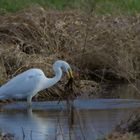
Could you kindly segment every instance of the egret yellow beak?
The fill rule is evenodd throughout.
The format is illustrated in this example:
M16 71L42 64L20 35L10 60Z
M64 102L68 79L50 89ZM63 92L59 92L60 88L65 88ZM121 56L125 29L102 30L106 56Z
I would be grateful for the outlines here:
M73 74L71 69L70 68L67 70L67 74L69 79L73 78Z

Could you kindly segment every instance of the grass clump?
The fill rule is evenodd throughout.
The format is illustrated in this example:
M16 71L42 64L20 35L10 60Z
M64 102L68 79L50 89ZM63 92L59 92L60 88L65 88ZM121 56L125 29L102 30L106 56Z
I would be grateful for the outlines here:
M109 15L105 16L101 16L93 14L90 15L90 20L86 19L87 15L83 14L84 13L70 12L66 13L62 12L49 12L45 11L42 7L35 6L28 9L23 12L17 13L10 15L5 15L1 17L2 21L0 27L0 37L1 45L4 48L9 45L8 49L3 49L4 53L3 54L7 53L6 50L10 50L10 46L13 46L13 53L18 54L22 54L30 56L31 55L49 56L55 54L61 54L62 59L64 56L71 61L81 69L85 72L89 72L89 76L94 76L94 73L102 76L103 72L106 76L107 74L113 78L120 78L128 80L134 79L139 79L139 65L140 61L139 54L140 51L139 46L139 35L137 30L139 27L139 22L140 20L139 15L129 16L113 16ZM9 59L7 54L7 63L14 59ZM10 64L5 64L6 67L16 64ZM21 63L17 62L19 68ZM13 55L14 58L17 55ZM17 53L17 51L21 53Z
M46 11L41 7L35 5L35 6L27 9L22 12L17 13L7 14L1 16L2 21L0 25L0 42L1 56L0 54L1 59L0 63L3 74L1 74L1 84L2 84L24 70L34 67L41 68L48 77L54 76L53 75L52 65L56 60L61 59L65 60L69 62L71 54L76 51L76 42L72 39L75 37L76 33L73 34L73 29L78 30L73 28L74 24L70 24L72 23L74 17L76 19L77 15L75 15L71 12L66 14L62 12ZM51 89L51 87L46 94L42 94L38 95L38 99L42 100L49 99L48 96L53 95L57 97L59 96L58 93L63 93L65 82L60 82L59 86L57 85ZM70 33L71 35L67 34Z
M139 14L131 15L98 15L92 12L91 11L90 16L85 13L81 11L71 11L67 12L48 10L36 5L17 13L8 13L0 16L1 20L0 27L0 47L1 51L0 67L3 74L1 74L2 78L1 83L4 81L25 70L32 67L37 67L43 69L46 75L53 76L52 69L52 65L56 59L62 59L67 61L71 64L73 68L77 73L77 79L96 80L105 82L112 81L117 81L117 80L130 82L140 79L140 55L139 57L140 50L139 46L140 42L139 28L140 18ZM62 90L60 87L60 93Z
M100 140L139 140L139 137L138 136L133 134L134 133L127 133L129 132L125 133L123 133L115 132L111 134L102 139L97 139Z
M109 80L118 79L124 79L128 81L139 79L139 64L140 66L139 55L140 50L139 47L139 34L137 34L138 24L140 20L138 15L132 16L120 15L122 16L110 16L112 15L104 16L100 16L92 15L92 16L88 22L88 26L87 30L88 30L86 42L86 47L83 46L84 52L75 57L75 61L78 62L81 69L87 69L87 73L91 74L91 78L94 78L95 76L104 77ZM85 40L84 41L85 36L83 33L83 40L81 45L84 44ZM85 26L84 29L86 28Z

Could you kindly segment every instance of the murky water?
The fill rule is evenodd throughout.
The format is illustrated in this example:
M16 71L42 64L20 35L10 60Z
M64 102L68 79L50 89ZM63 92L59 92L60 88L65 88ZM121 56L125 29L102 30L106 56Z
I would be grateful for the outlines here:
M136 109L140 107L140 100L134 99L84 99L86 100L80 99L75 100L69 105L64 101L59 103L54 101L52 102L34 102L31 108L27 109L25 102L14 103L5 105L2 107L4 111L0 113L0 129L5 133L9 132L15 134L16 138L26 140L76 140L74 139L83 140L95 140L100 137L112 131L120 121L129 118L130 115L136 111Z

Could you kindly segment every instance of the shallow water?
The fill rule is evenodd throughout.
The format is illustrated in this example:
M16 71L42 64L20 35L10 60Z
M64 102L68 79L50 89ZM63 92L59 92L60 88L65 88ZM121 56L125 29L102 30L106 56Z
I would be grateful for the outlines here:
M81 140L94 140L99 137L112 131L120 121L128 117L134 112L136 108L140 107L140 100L116 99L95 99L93 100L75 100L71 107L66 104L66 102L62 102L59 104L56 102L34 102L32 108L28 109L26 107L26 103L22 102L10 104L3 106L4 111L0 113L0 127L3 132L9 132L15 134L16 138L27 140L72 140L76 139Z
M74 139L81 140L95 140L100 137L101 137L105 134L110 133L119 124L121 120L125 120L129 118L132 114L137 112L137 110L140 106L140 100L138 100L139 95L134 91L124 87L124 89L121 88L115 89L107 93L103 93L105 94L107 99L102 99L103 96L99 95L101 99L78 99L71 102L69 104L65 101L58 103L57 101L39 102L33 102L32 107L27 109L26 102L18 102L12 103L2 106L0 114L0 130L5 133L9 132L15 135L16 138L22 140L76 140ZM118 95L119 95L121 99L118 99ZM109 99L109 97L113 98L115 99ZM133 99L136 97L138 99Z

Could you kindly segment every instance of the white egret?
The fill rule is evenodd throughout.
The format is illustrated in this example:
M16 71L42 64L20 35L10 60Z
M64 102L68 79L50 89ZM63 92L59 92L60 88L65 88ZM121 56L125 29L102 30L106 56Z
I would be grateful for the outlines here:
M44 72L40 69L34 68L28 70L14 77L5 84L0 87L0 99L4 99L15 98L19 99L26 98L28 106L30 106L31 105L32 97L38 93L40 91L50 87L57 83L61 78L62 76L62 69L66 72L69 78L73 78L72 72L71 68L67 62L61 60L57 60L53 65L53 69L55 73L55 75L53 78L49 78L45 76Z

